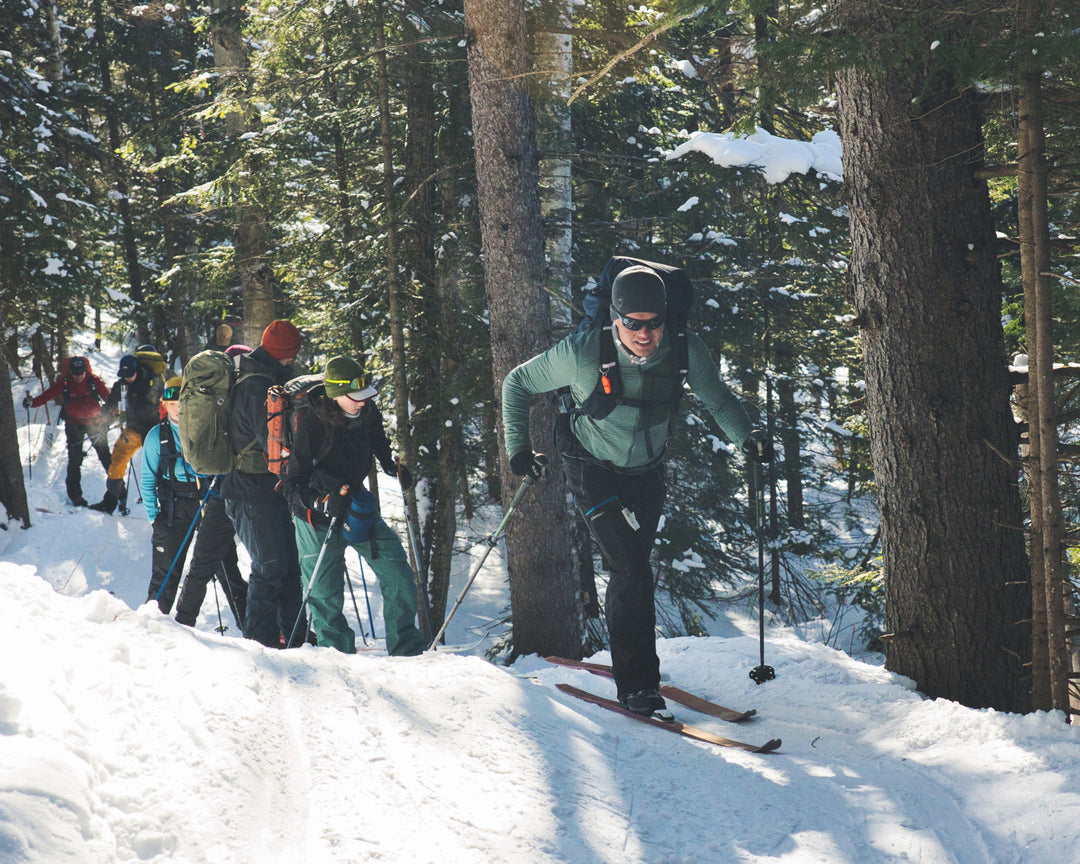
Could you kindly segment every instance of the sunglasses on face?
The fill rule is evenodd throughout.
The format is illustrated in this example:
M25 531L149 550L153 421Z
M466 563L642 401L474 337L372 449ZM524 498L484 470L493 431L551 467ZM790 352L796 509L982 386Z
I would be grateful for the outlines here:
M621 324L626 328L632 331L637 331L643 328L652 331L664 326L666 313L662 313L652 318L643 320L639 319L631 318L621 315L619 316Z
M180 394L180 386L173 386L165 389L162 397L163 401L178 401Z

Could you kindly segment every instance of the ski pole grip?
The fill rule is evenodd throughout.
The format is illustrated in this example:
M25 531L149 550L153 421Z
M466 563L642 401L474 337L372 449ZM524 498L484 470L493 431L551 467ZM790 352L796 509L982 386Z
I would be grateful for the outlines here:
M542 466L545 471L550 463L550 460L548 456L544 454L534 454L534 461L538 464ZM531 474L527 474L523 479L524 484L530 484L535 483L538 478L535 477Z

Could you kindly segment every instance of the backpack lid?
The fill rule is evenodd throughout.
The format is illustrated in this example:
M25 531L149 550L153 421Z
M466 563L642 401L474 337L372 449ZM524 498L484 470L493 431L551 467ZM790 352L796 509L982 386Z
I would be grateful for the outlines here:
M659 275L663 283L666 297L666 313L668 325L684 330L693 301L693 287L689 278L681 268L652 261L624 256L613 256L606 263L596 284L586 293L583 303L585 314L577 329L581 332L611 324L610 309L612 302L612 290L616 277L629 268L645 267Z

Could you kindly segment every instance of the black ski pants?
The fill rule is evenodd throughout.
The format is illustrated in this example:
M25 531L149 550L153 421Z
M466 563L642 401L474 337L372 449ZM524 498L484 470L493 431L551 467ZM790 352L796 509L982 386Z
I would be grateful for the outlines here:
M152 525L152 573L146 601L157 601L159 609L166 615L171 611L184 568L187 554L195 529L193 524L197 518L202 497L178 497L161 508Z
M111 458L107 435L109 425L107 420L98 418L87 423L81 423L68 419L64 422L68 457L66 479L66 492L72 503L77 504L85 501L81 485L81 468L84 456L83 449L84 438L88 437L96 454L104 469L108 472Z
M605 605L614 676L620 698L637 690L659 687L660 681L655 632L654 577L649 561L666 495L666 485L661 464L637 474L624 473L580 459L563 458L564 470L575 501L602 553L609 576Z
M190 568L183 584L177 604L176 621L189 626L195 626L210 580L218 577L239 630L243 633L248 587L239 570L234 527L225 510L224 500L212 492L204 506L193 547Z
M288 638L301 611L302 603L301 572L291 514L283 497L276 492L270 492L258 501L225 500L226 511L251 559L244 629L245 636L268 647L279 647L282 637ZM296 636L290 647L302 645L307 635L307 626L304 620L296 630Z

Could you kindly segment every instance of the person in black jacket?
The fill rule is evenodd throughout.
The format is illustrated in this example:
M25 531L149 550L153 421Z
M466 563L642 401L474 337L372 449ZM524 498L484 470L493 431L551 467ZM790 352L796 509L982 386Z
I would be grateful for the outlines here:
M267 423L266 394L271 385L284 383L295 375L291 366L301 347L302 335L290 321L280 319L272 322L264 331L260 345L249 354L240 356L237 382L230 398L228 434L233 450L241 457L237 468L224 477L221 487L227 513L251 559L244 631L245 636L269 647L280 647L282 638L288 638L301 611L302 599L300 568L289 508L277 487L278 477L267 468ZM295 640L288 647L302 644L307 632L306 625L296 629Z
M290 504L311 615L311 623L319 646L333 647L345 653L355 653L355 636L343 613L346 546L352 545L377 577L382 596L387 651L389 655L412 656L424 652L427 643L416 625L417 597L413 573L400 539L376 512L374 497L363 485L376 459L386 474L398 477L403 489L412 484L411 472L392 458L390 443L385 433L381 414L371 398L376 392L364 379L362 367L349 357L336 356L327 363L324 388L314 388L296 408L296 427L285 473L285 493ZM370 502L370 510L361 518L352 504L363 498ZM340 526L328 535L330 521L336 514ZM326 548L317 573L314 568L325 542ZM363 524L363 535L357 533L359 524Z
M166 366L165 360L151 344L138 347L135 355L124 355L119 362L118 377L105 403L104 412L123 416L123 424L120 435L113 447L104 496L98 504L90 505L90 509L112 514L119 504L122 515L127 515L127 489L125 478L131 460L142 446L144 437L161 419L159 408L165 382L164 373Z

